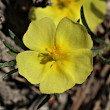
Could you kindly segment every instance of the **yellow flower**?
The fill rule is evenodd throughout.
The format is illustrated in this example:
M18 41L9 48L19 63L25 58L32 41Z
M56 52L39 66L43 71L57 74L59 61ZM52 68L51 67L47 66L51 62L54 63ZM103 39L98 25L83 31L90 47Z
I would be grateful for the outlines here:
M77 23L75 23L69 19L67 18L62 19L58 25L56 29L56 27L52 20L48 18L42 18L44 19L33 21L31 22L26 33L24 34L23 41L24 43L30 50L25 51L18 54L16 58L17 62L18 69L20 74L26 78L27 80L33 84L39 84L40 82L40 91L47 94L54 93L61 93L73 87L76 83L79 84L83 83L90 74L93 69L93 59L91 50L93 43L85 28L81 25Z
M33 7L30 11L29 16L32 21L32 18L35 19L39 20L40 19L45 17L49 17L54 20L55 24L57 25L62 18L67 17L74 21L78 21L76 20L80 19L80 9L83 4L84 7L85 17L89 26L92 31L94 31L95 28L103 21L105 12L106 11L105 7L106 9L105 3L106 3L105 1L97 0L52 0L53 6L48 6L44 8L39 7L37 8Z

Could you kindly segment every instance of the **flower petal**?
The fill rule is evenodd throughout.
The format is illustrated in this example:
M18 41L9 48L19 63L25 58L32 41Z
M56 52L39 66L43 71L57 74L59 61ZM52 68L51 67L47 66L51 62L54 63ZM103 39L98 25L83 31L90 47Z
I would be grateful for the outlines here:
M60 66L62 64L59 62L57 62L53 64L53 65L48 72L47 72L45 77L40 84L40 91L43 93L49 94L54 93L62 93L67 90L71 88L75 85L73 78L72 79L71 74L64 73L66 72L62 70L65 68Z
M84 11L86 20L91 30L94 31L95 29L104 19L106 11L106 1L96 0L85 0L83 7L84 5Z
M93 69L93 57L92 52L88 49L78 49L80 50L75 50L70 53L68 53L68 60L63 62L62 61L63 65L67 68L64 68L66 72L70 73L72 76L75 82L76 83L80 84L83 83L90 74Z
M67 9L63 9L63 11L58 8L59 7L53 6L48 6L44 8L38 7L39 8L34 7L30 10L29 17L31 21L36 19L39 20L45 17L48 17L52 19L52 21L53 19L56 25L57 26L60 20L64 17L66 17L67 14L70 13ZM77 21L76 18L75 20ZM34 19L33 17L34 15Z
M84 0L76 0L70 3L66 0L59 1L57 0L52 0L53 6L48 6L44 8L39 7L35 8L37 7L32 7L29 13L29 16L30 20L35 20L35 19L39 20L45 17L49 17L50 19L51 17L52 21L53 19L56 25L57 26L59 22L62 18L67 17L76 22L79 18L80 20L80 9L83 3L81 2Z
M92 31L94 31L94 30L104 19L104 17L106 9L106 4L105 6L106 2L105 1L97 0L73 0L72 2L68 3L67 2L69 1L65 0L59 0L61 1L56 0L52 0L53 6L48 6L44 8L39 7L35 8L37 7L32 7L29 13L29 16L30 20L36 19L38 20L45 17L48 17L54 20L54 21L57 26L59 22L62 18L67 17L72 20L76 22L78 19L82 19L80 17L80 9L83 4L84 8L85 17L89 26ZM61 2L65 3L62 6ZM33 17L34 15L34 19Z
M55 25L51 19L47 18L42 18L44 19L32 21L29 26L27 31L24 35L23 40L24 43L29 49L38 51L40 50L44 50L46 48L52 47L54 46L55 32L56 28Z
M44 65L39 63L41 62L39 61L41 61L38 56L38 53L34 51L25 51L20 53L19 53L16 58L18 69L19 73L27 79L27 80L33 84L37 84L41 82L39 81L41 81L43 77L43 73L45 69Z
M75 23L69 19L67 18L65 18L61 20L57 28L56 33L56 45L59 45L64 47L65 45L65 48L76 49L86 48L91 49L93 45L93 43L91 39L84 26L80 25L79 23Z

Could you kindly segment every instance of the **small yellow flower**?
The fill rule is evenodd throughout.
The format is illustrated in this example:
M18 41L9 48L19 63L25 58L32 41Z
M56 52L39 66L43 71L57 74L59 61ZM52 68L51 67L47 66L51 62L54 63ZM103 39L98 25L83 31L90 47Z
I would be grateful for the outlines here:
M54 93L61 93L73 87L76 83L79 84L83 83L90 74L93 69L93 59L91 49L93 45L93 43L85 28L81 25L77 23L75 23L69 19L67 18L63 18L58 25L56 29L56 27L52 20L48 18L42 18L44 19L33 21L31 22L27 31L24 35L23 40L24 43L30 50L25 51L18 54L16 58L17 62L18 69L20 74L26 78L27 80L33 84L39 84L40 82L40 91L47 94Z
M76 20L80 19L80 9L83 4L85 15L86 20L91 30L94 31L95 28L103 21L105 12L106 11L106 7L105 3L106 3L105 1L97 0L51 0L53 4L53 6L48 6L44 8L39 7L37 8L33 7L30 11L29 15L30 19L36 19L38 20L45 17L48 17L54 20L55 24L57 25L62 18L67 17L74 21L78 21Z

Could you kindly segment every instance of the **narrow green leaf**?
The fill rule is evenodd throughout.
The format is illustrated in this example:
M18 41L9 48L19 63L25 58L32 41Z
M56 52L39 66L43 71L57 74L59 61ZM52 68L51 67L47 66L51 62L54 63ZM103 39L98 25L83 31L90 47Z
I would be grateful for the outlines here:
M3 76L3 80L4 79L8 77L12 74L18 71L18 69L15 69L7 73Z
M9 28L9 33L11 37L15 42L18 46L20 46L23 50L27 50L27 48L19 38L18 40L18 38Z
M36 108L37 108L42 101L46 98L47 94L42 94L39 96L38 97L35 104ZM34 109L34 108L33 107L33 109Z
M11 55L16 57L18 55L16 53L9 51L6 52Z
M94 47L91 49L93 53L94 52L95 52L100 50L106 47Z
M9 67L16 65L16 60L12 60L14 61L9 61L2 63L0 63L0 68Z
M92 36L90 37L98 43L103 44L107 46L110 44L108 44L99 38L94 35L94 34L90 29L86 21L84 14L83 5L81 8L81 19L83 24L86 28L88 32L88 33Z
M93 57L95 57L99 55L99 53L93 53Z
M6 42L4 41L3 40L4 45L10 50L14 52L19 53L19 52Z
M54 94L48 94L45 98L39 105L37 108L38 109L44 105L53 95L54 97Z
M54 95L58 98L60 94L56 94Z
M105 58L100 54L98 55L99 57L99 59L102 63L110 65L110 60L109 60Z

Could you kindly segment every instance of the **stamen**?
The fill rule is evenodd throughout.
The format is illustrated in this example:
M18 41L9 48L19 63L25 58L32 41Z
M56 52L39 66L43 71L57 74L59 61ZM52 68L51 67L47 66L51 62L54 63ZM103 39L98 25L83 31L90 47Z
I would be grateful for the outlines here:
M49 54L41 53L39 53L38 57L49 56Z
M64 9L62 8L68 7L68 5L72 3L74 0L58 0L57 7L59 7L59 9Z
M45 51L47 51L43 53L39 53L38 57L42 57L41 62L39 63L44 64L46 64L48 62L55 61L59 59L60 57L61 52L62 54L60 46L55 46L51 48L53 49L50 51L46 48ZM51 66L52 68L52 65Z
M47 49L49 48L47 48L44 50L50 53L51 52Z
M67 0L67 2L71 3L73 0Z
M51 55L54 60L59 59L60 54L62 53L61 50L60 46L55 46L52 48Z

